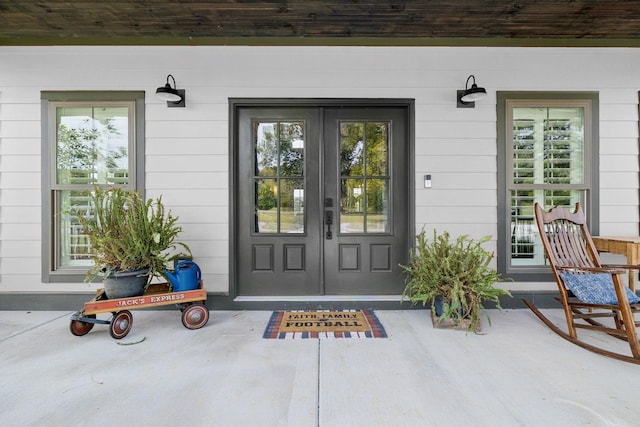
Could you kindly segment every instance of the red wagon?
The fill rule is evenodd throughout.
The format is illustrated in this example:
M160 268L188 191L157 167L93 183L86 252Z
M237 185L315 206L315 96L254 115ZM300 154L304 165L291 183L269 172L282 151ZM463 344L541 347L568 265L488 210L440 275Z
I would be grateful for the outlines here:
M70 326L71 333L76 336L82 336L91 331L95 324L105 324L110 326L110 335L115 339L121 339L128 334L132 326L133 316L130 310L168 305L176 305L182 313L181 319L184 326L188 329L199 329L207 323L209 318L209 312L205 305L207 294L201 280L198 289L186 291L170 292L167 283L152 284L143 295L131 297L114 299L108 299L103 289L99 289L96 296L92 300L85 303L83 309L74 313L71 317ZM96 315L102 313L113 313L111 320L99 320Z

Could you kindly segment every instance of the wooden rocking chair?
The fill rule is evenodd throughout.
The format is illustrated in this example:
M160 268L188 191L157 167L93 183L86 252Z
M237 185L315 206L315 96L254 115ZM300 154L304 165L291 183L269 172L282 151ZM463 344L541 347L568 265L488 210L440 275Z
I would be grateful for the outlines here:
M565 339L585 349L623 361L640 364L640 346L636 329L640 322L635 321L635 314L640 312L639 298L624 283L621 278L630 269L640 269L640 266L618 265L602 265L587 227L584 214L578 202L574 214L558 206L547 212L536 202L535 207L535 215L542 242L560 293L558 300L562 303L567 323L568 333L555 325L530 302L523 300L526 305L551 329ZM602 332L627 341L630 347L631 355L615 352L589 344L578 338L577 329L587 329ZM612 318L612 325L599 322L599 318Z

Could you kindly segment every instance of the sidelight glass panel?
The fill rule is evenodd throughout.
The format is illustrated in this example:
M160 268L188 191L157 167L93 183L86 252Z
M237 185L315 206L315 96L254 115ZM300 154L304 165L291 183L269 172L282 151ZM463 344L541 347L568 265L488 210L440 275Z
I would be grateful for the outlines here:
M87 185L96 184L127 185L129 180L128 170L129 124L129 108L125 106L74 106L74 107L56 107L56 184L63 185Z
M287 121L277 121L253 122L255 184L254 188L255 206L255 223L254 232L259 233L305 233L305 215L304 158L305 148L304 121L289 120Z
M384 179L366 179L366 230L370 233L376 233L389 232L389 207L388 184L388 180Z

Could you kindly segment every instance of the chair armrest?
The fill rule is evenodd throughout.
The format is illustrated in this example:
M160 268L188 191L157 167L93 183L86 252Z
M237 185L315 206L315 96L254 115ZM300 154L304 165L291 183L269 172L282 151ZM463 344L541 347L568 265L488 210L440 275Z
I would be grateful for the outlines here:
M636 265L616 264L603 264L602 267L629 270L640 270L640 265Z
M610 266L594 267L572 266L557 266L556 269L562 271L578 272L595 273L625 274L628 269L623 268L620 266Z

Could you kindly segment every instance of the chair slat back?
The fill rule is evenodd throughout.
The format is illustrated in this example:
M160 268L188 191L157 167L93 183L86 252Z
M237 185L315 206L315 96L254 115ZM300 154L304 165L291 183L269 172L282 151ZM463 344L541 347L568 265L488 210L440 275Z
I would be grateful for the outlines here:
M584 213L577 202L574 214L561 207L555 207L549 211L544 211L540 205L536 203L535 208L535 214L538 227L547 257L555 273L556 267L562 266L567 267L571 266L578 267L600 267L601 263L587 227Z

